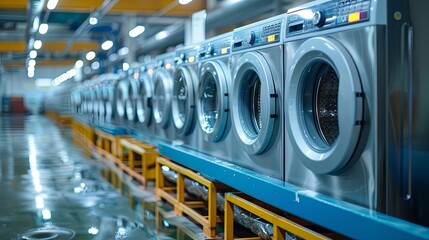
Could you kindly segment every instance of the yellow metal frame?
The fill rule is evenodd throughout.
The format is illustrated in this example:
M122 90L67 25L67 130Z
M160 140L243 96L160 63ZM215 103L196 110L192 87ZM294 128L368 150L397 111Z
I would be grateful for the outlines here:
M69 115L65 114L61 114L51 111L45 111L45 115L47 116L59 124L59 125L64 126L70 126L72 121L72 117Z
M118 156L118 152L119 142L121 139L127 137L124 135L117 135L119 136L109 134L97 129L96 131L95 129L96 144L97 150L99 154L105 157L115 158Z
M216 235L215 229L217 222L221 222L217 214L217 190L226 187L222 184L213 182L205 178L193 171L184 167L178 165L166 158L160 156L157 158L156 165L156 199L159 200L163 199L172 204L177 215L182 216L185 214L198 223L202 225L204 234L208 237L215 237ZM185 177L197 182L208 189L208 199L207 204L202 201L185 201ZM172 187L168 185L162 173L162 166L166 166L177 173L177 178L176 185ZM204 216L193 209L207 207L208 211L208 215Z
M139 141L130 137L129 137L119 139L117 154L116 157L116 161L119 167L141 183L143 187L147 188L148 181L155 180L155 164L158 153L156 147Z
M272 239L279 240L285 240L285 232L288 232L305 239L329 239L327 237L313 231L291 220L274 213L245 199L244 198L232 193L227 193L225 194L224 237L226 239L234 239L234 205L246 210L254 215L265 220L273 225L273 235ZM258 237L256 238L235 238L240 240L247 239L261 239Z
M95 132L93 128L76 120L72 119L71 121L72 127L72 137L74 142L82 147L89 152L93 152L92 151L95 145Z

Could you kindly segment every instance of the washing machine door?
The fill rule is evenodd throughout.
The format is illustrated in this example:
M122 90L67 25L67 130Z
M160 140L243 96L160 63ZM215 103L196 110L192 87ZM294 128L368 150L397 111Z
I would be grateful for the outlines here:
M126 102L129 98L128 91L129 82L126 80L120 80L117 85L115 89L115 100L116 110L116 114L119 118L123 118L125 117L126 107Z
M306 41L297 49L296 54L291 61L291 68L287 74L286 85L286 123L298 150L294 152L298 155L294 160L299 159L307 168L316 173L323 174L333 174L344 167L350 160L357 145L361 129L363 113L363 96L361 86L361 80L354 62L347 50L336 40L328 38L316 37Z
M130 121L135 121L136 117L136 103L138 96L139 92L139 88L137 80L133 78L129 78L128 92L128 96L129 96L125 103L126 113L127 119Z
M162 70L157 70L154 76L154 84L153 107L153 116L156 124L164 129L168 127L170 116L171 107L172 91L172 80L168 72Z
M146 74L142 74L140 78L139 91L139 93L137 97L136 106L137 120L141 123L145 124L146 125L150 125L151 120L152 108L152 104L153 90L152 81L148 75Z
M205 140L212 142L217 142L222 139L227 125L229 107L228 109L228 99L227 78L220 64L216 62L209 61L203 64L200 70L200 80L198 90L198 97L197 104L199 125L205 134Z
M118 83L117 80L113 80L107 84L106 85L107 98L105 104L105 115L106 115L105 119L107 122L111 122L114 116L115 108L116 104L115 103L115 95L117 84Z
M275 85L274 77L280 76L276 71L270 69L270 65L266 59L261 53L253 52L249 52L238 58L234 79L233 90L231 99L232 107L232 118L235 132L238 137L243 148L250 154L262 154L269 144L272 138L275 125L279 119L278 106L279 104L278 93L280 86Z
M186 67L180 67L176 69L173 78L173 90L172 111L172 115L173 123L178 134L187 135L191 131L193 123L194 118L195 100L195 96L194 83L196 76L194 72Z
M94 114L94 107L96 99L96 95L95 90L91 89L90 91L89 89L88 96L88 100L89 98L87 108L88 113L92 114L93 112Z

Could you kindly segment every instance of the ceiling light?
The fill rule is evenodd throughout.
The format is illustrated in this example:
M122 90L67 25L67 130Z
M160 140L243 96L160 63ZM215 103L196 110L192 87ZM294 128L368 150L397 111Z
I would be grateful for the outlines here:
M83 66L83 61L81 60L77 60L75 64L75 67L78 68L82 68Z
M40 49L42 46L42 41L41 40L37 40L33 43L35 44L33 45L35 49Z
M169 34L169 32L164 30L165 31L162 31L156 34L155 37L156 40L160 40L166 38Z
M35 50L31 50L29 54L29 57L33 59L37 57L37 51Z
M96 61L91 64L91 68L94 70L96 70L100 67L100 63L97 61Z
M58 3L58 0L49 0L47 4L47 8L50 10L54 10L56 7Z
M118 54L121 56L127 55L129 53L129 49L126 47L124 47L118 50Z
M106 40L106 41L102 43L101 48L106 51L107 50L108 50L113 46L113 42L109 40Z
M96 54L94 51L91 51L86 54L86 59L89 61L93 60L95 58Z
M145 27L140 25L138 26L137 26L129 31L129 36L133 38L138 36L144 32L145 31Z
M34 72L28 72L28 74L27 74L29 78L33 78L34 76Z
M125 72L126 71L129 69L129 64L125 62L124 61L122 68Z
M39 27L39 17L35 17L33 23L33 31L35 32Z
M184 5L188 4L189 3L193 1L191 0L178 0L179 4Z
M33 66L33 68L36 64L36 60L32 59L30 59L28 63L28 66Z
M90 17L89 20L90 25L96 25L98 22L98 18L96 17Z
M42 35L47 33L49 27L48 24L44 23L42 24L40 24L39 29L39 33L42 34Z

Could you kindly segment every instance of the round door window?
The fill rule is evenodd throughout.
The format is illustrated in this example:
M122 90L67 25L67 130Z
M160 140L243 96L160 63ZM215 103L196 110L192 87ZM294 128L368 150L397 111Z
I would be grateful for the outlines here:
M271 141L276 120L279 116L278 111L279 101L274 78L279 74L270 68L268 63L264 56L259 53L252 52L245 54L238 59L237 64L237 68L235 73L232 100L232 115L235 132L241 141L242 146L251 154L260 154L265 150Z
M126 102L129 98L128 93L128 82L124 80L120 80L122 81L119 81L115 90L116 102L116 112L119 117L125 117L126 107Z
M194 116L194 87L193 83L195 76L192 72L185 67L181 67L176 70L174 74L173 87L173 99L172 106L173 122L177 132L185 135L190 132Z
M228 94L226 82L226 76L220 64L216 62L207 62L202 66L200 74L201 74L198 94L199 96L198 103L198 115L200 127L206 134L208 140L215 142L222 139L226 127L228 115Z
M161 70L160 70L155 73L154 94L153 98L154 116L155 122L164 128L168 128L170 110L171 100L171 80L168 76L168 74Z
M342 169L349 161L357 145L360 133L363 113L363 96L358 71L352 58L346 49L339 43L334 40L327 38L316 37L306 41L297 49L297 53L291 61L291 67L286 80L287 98L286 106L288 131L292 133L294 146L301 150L296 152L297 158L308 168L314 172L323 174L334 173Z
M133 78L130 78L129 80L128 91L128 99L127 99L125 104L126 108L126 112L127 118L129 121L134 121L136 117L136 104L138 93L138 85L137 80Z
M150 117L152 109L152 86L151 79L146 75L141 75L139 91L136 102L136 108L137 120L142 123L148 124L149 126L151 117Z

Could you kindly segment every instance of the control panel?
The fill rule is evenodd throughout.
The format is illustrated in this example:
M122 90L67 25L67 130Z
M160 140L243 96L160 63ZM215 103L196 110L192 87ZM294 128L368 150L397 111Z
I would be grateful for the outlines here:
M158 69L163 68L167 70L168 70L172 69L174 62L174 58L161 58L163 59L158 59L157 62L157 67Z
M176 55L175 60L176 64L179 65L183 64L192 63L196 62L198 53L197 49L193 48L191 49L181 49L176 51Z
M276 20L253 26L252 25L244 29L234 31L233 36L234 42L232 47L232 51L238 51L244 49L279 42L281 33L282 23L282 19L276 19Z
M293 12L287 14L287 23L286 36L288 37L310 32L322 30L356 23L370 20L369 19L369 15L371 0L335 0L337 1L332 1Z
M202 59L206 59L220 56L230 54L231 42L231 38L230 37L223 39L219 39L215 41L211 42L205 42L201 44L198 53L197 57L200 61Z

